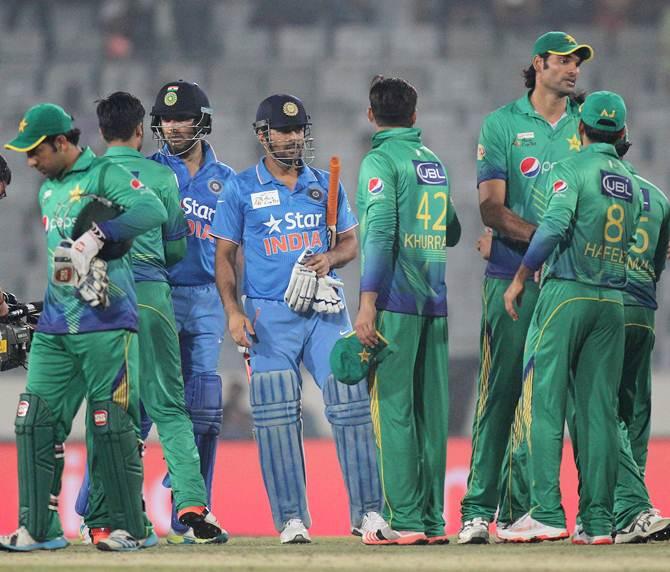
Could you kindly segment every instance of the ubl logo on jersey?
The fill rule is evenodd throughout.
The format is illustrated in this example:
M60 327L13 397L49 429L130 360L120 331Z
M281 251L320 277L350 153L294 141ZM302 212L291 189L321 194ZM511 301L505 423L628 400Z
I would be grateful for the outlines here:
M216 210L204 204L200 204L195 198L187 197L181 200L181 206L187 218L188 232L188 236L195 236L202 240L209 240L213 243L214 239L210 234L211 224Z
M266 256L296 251L301 251L307 248L321 247L323 243L318 229L323 217L322 213L300 213L288 212L283 217L275 218L272 213L267 222L262 223L267 229L268 237L263 239ZM283 230L292 232L283 233Z

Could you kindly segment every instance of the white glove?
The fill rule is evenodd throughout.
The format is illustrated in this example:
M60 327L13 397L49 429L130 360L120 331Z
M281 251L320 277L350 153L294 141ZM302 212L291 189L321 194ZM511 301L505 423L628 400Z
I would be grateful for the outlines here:
M81 280L88 275L91 260L95 257L103 246L105 237L97 225L93 223L90 230L81 235L72 245L70 256L74 267Z
M332 314L338 313L344 309L344 304L336 289L338 287L343 287L343 282L327 275L321 278L318 278L316 292L312 307L316 312Z
M58 285L70 285L74 286L78 284L79 280L71 258L71 253L72 241L68 239L61 242L54 252L53 282Z
M308 249L303 252L293 268L287 289L284 295L284 300L293 311L300 313L306 312L311 308L316 290L317 276L315 272L305 267L302 262L314 253Z
M78 294L81 299L92 307L96 307L101 306L103 309L109 306L108 292L109 282L107 271L107 263L99 258L95 257L90 264L89 272L81 283L77 287Z

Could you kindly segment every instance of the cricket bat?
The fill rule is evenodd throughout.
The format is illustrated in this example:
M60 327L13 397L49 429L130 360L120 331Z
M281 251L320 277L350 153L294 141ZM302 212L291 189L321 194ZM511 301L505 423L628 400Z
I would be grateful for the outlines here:
M338 156L331 156L329 170L330 174L326 217L328 241L329 250L335 248L337 237L337 227L338 201L340 170L340 161Z

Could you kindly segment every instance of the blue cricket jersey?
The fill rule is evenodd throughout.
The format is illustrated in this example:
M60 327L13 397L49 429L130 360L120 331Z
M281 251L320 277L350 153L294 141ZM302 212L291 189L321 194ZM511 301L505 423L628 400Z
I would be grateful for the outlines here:
M158 153L154 154L150 158L171 168L175 173L178 179L181 206L184 211L188 227L186 255L182 260L169 268L169 283L174 286L195 286L214 282L215 241L211 234L211 227L216 207L217 200L224 187L235 173L232 168L217 160L215 153L208 143L203 142L205 159L203 164L192 178L185 163L180 157Z
M257 165L246 170L229 180L219 198L211 234L215 237L233 242L244 247L245 267L243 293L250 297L282 301L287 287L293 266L305 248L311 248L316 254L328 251L326 214L329 180L329 173L310 167L303 167L293 192L272 176L262 159ZM339 234L355 228L358 223L350 207L344 188L339 184L337 228Z

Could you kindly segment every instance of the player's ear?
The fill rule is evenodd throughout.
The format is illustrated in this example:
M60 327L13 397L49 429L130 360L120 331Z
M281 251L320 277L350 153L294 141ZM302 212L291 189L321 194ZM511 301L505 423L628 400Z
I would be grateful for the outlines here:
M144 128L142 123L139 123L135 130L135 136L141 140L144 138Z
M368 107L367 114L368 120L369 122L374 124L376 123L374 115L371 107Z
M417 112L415 110L411 116L410 120L412 127L416 122L417 116Z
M533 59L532 64L534 69L536 73L540 72L544 67L544 60L540 55L536 55Z

